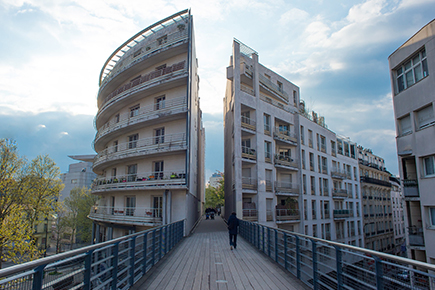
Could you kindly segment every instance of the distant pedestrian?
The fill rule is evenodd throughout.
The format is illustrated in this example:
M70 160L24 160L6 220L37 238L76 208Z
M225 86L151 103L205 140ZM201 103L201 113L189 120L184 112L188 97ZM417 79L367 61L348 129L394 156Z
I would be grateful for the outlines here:
M228 224L229 236L230 248L232 251L234 247L235 250L237 246L237 237L239 224L239 220L236 215L236 212L232 212L231 216L229 218L227 224Z
M219 217L221 214L221 208L218 208L217 211Z

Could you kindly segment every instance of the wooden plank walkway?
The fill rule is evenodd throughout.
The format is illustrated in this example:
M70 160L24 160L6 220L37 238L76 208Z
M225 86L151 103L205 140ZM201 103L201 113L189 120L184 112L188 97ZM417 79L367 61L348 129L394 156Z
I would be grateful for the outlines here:
M214 220L202 220L193 234L185 239L170 253L166 256L130 289L196 289L201 290L210 289L310 289L284 269L239 236L236 250L230 250L228 232L224 221L219 216Z

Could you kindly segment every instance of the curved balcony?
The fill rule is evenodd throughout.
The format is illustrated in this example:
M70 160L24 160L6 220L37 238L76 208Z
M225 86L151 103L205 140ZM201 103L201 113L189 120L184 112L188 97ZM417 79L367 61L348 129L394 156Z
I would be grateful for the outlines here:
M276 181L275 182L275 191L276 195L296 196L300 195L299 194L299 189L298 184L294 184L290 182Z
M297 170L298 170L298 164L297 160L287 156L276 154L274 159L275 167L279 167L284 169Z
M136 79L131 82L121 86L109 94L103 99L101 93L98 98L98 103L99 111L97 115L97 122L105 113L109 111L110 106L115 103L128 97L131 102L133 97L139 92L143 94L145 90L151 90L147 93L151 94L159 92L163 90L160 86L167 83L169 81L174 81L187 76L187 70L185 67L185 60L171 66L154 71L148 74ZM185 82L173 82L173 87L180 86ZM164 89L171 89L169 87Z
M109 147L99 152L99 153L95 158L93 168L97 171L101 170L103 165L108 167L108 163L113 163L123 159L135 157L140 157L155 154L161 154L166 152L170 152L182 150L186 150L187 146L186 137L185 133L179 133L177 134L172 134L145 138L129 142L121 143L115 146Z
M279 128L275 128L274 131L274 139L279 141L284 142L291 145L297 146L297 138L295 134L290 132L289 130L280 130Z
M123 129L129 126L134 126L155 120L159 122L163 122L162 118L168 119L173 118L178 115L187 112L187 97L178 97L170 100L166 100L162 103L158 103L140 108L138 114L132 117L130 111L119 115L119 118L113 119L103 125L98 131L95 137L94 146L97 151L101 150L103 146L117 133L122 134L117 130Z
M107 191L132 190L144 190L167 189L174 188L172 189L186 188L186 175L184 170L171 170L173 171L146 172L124 175L118 175L115 177L99 177L95 179L92 185L92 193L102 193Z
M162 209L158 208L127 207L98 206L93 206L90 211L89 218L97 221L113 223L117 223L134 225L158 226L162 224Z

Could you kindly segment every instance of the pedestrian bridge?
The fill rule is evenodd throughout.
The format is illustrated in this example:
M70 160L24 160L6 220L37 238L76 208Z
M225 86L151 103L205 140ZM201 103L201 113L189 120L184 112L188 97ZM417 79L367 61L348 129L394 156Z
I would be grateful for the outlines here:
M241 220L240 232L237 249L231 250L229 246L228 235L224 221L218 216L215 220L202 220L191 235L184 237L184 220L132 235L0 270L0 289L177 289L427 289L434 289L435 266L412 260L272 228Z

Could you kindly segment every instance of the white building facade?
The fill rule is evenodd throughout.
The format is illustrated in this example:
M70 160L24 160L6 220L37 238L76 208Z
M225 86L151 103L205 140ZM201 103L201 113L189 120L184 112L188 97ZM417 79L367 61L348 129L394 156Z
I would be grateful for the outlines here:
M152 25L136 34L119 47L107 60L100 74L100 87L98 95L98 111L95 121L97 132L94 142L94 147L97 153L94 163L94 171L98 176L92 188L92 193L100 196L99 204L91 210L90 218L94 220L94 241L99 242L175 221L185 220L187 234L199 217L204 196L204 132L198 94L199 78L197 74L197 64L192 16L188 9L175 14Z
M434 111L435 105L435 19L419 31L389 56L389 66L391 74L392 95L396 125L396 142L398 155L400 175L403 180L403 190L406 208L405 224L407 228L407 240L408 258L433 264L435 260L435 248L431 247L435 242L435 196L434 192L435 184L435 115Z

